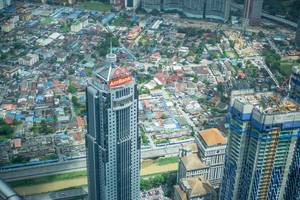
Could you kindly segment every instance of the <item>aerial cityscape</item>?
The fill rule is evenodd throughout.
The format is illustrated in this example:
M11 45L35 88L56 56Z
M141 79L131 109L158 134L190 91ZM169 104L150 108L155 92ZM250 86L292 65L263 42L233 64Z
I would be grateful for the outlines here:
M300 200L300 0L84 0L0 0L0 200L251 200Z

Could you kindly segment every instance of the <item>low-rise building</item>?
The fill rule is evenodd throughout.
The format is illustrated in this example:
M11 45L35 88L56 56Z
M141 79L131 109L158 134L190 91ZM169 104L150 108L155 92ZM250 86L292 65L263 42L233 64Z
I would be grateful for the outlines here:
M83 29L83 24L80 22L74 22L76 23L72 24L70 28L72 32L77 32L81 31L82 27Z
M191 177L187 178L184 178L179 181L178 185L173 186L175 190L174 195L174 200L213 200L217 199L217 196L215 191L208 181L200 177Z
M198 132L200 133L196 135L196 141L199 151L198 153L201 160L203 162L208 166L209 166L208 175L207 177L208 179L214 187L219 187L223 173L224 164L225 160L225 152L227 143L227 139L219 130L215 128L210 128L212 129L208 129Z
M20 74L21 71L19 67L7 66L0 66L0 73L4 75L8 78L12 78L15 74L16 75Z
M207 178L208 170L209 170L207 165L200 160L197 154L192 154L194 153L187 154L187 153L183 151L183 156L180 157L179 162L179 166L178 170L177 179L179 181L183 178L198 176L202 176L206 179Z
M14 23L10 21L7 21L3 23L1 27L1 30L4 32L9 32L15 28L15 24Z
M85 17L83 18L78 21L77 21L70 26L72 27L70 27L72 32L78 32L82 30L82 29L88 25L88 19L89 18Z
M36 54L29 54L31 53L28 54L24 57L23 58L19 58L18 62L19 62L20 65L32 66L39 61L39 56Z

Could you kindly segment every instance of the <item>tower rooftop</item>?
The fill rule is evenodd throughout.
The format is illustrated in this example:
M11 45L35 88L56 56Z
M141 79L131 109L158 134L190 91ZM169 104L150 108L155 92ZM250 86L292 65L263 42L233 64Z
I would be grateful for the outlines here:
M270 92L256 93L252 90L246 90L244 91L233 91L232 93L232 97L231 104L233 104L235 99L236 100L242 104L252 106L257 109L261 112L266 114L270 114L295 112L300 111L300 104L295 101L292 99L275 92Z

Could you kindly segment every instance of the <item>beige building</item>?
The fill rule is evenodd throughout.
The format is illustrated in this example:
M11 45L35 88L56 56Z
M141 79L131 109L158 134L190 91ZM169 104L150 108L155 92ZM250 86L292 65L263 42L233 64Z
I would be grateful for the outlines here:
M223 171L225 159L225 152L227 143L227 139L223 134L222 132L215 128L210 128L212 129L208 129L198 132L200 133L196 135L196 141L198 148L198 154L201 161L207 165L209 169L208 172L207 178L215 188L218 188L220 184L222 176L223 176Z
M184 178L180 180L179 184L174 186L174 191L175 189L174 196L174 200L215 200L217 197L216 193L214 189L210 184L209 182L204 179L200 177L190 177L188 178Z
M207 178L208 170L209 170L207 165L204 164L199 158L197 154L196 154L190 153L192 154L183 155L185 156L180 157L179 161L179 165L177 177L178 182L183 178L198 176L202 176L206 179Z
M88 25L88 18L86 17L81 18L78 22L77 20L74 24L72 24L70 28L72 32L78 32L82 30L82 29Z
M24 57L23 58L19 58L18 62L19 62L20 65L32 66L39 61L39 56L36 54L29 54L31 53L28 54Z

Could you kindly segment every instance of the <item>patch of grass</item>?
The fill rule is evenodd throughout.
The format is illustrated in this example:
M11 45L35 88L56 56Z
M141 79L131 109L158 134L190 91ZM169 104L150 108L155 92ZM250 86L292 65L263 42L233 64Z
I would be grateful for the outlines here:
M44 24L49 24L53 21L48 17L44 17L41 19L41 23Z
M93 69L91 68L86 68L85 71L88 77L92 77L93 71Z
M291 75L292 71L292 67L295 65L297 65L297 63L286 61L281 61L280 64L279 68L278 66L278 71L286 77L289 77Z
M187 136L182 136L175 138L174 137L175 141L179 141L189 139L193 137L191 136L185 135Z
M173 156L175 157L170 157L160 158L154 161L154 163L160 166L174 163L178 163L179 158L177 157L179 156Z
M81 171L71 172L63 174L53 175L41 177L30 179L21 180L17 181L10 182L9 185L12 187L17 187L26 186L35 185L52 182L63 180L73 179L76 178L80 177L87 176L87 171L85 170L86 171Z
M127 22L125 17L124 16L121 16L117 17L117 18L113 20L112 25L115 26L124 26L129 25L125 22Z
M112 7L112 5L99 2L93 1L88 1L81 3L79 6L84 9L93 10L95 10L101 12L107 12L111 11Z
M224 53L226 57L233 58L238 58L238 54L237 56L236 52L232 51L227 51Z
M156 139L154 143L157 144L169 143L169 139Z

